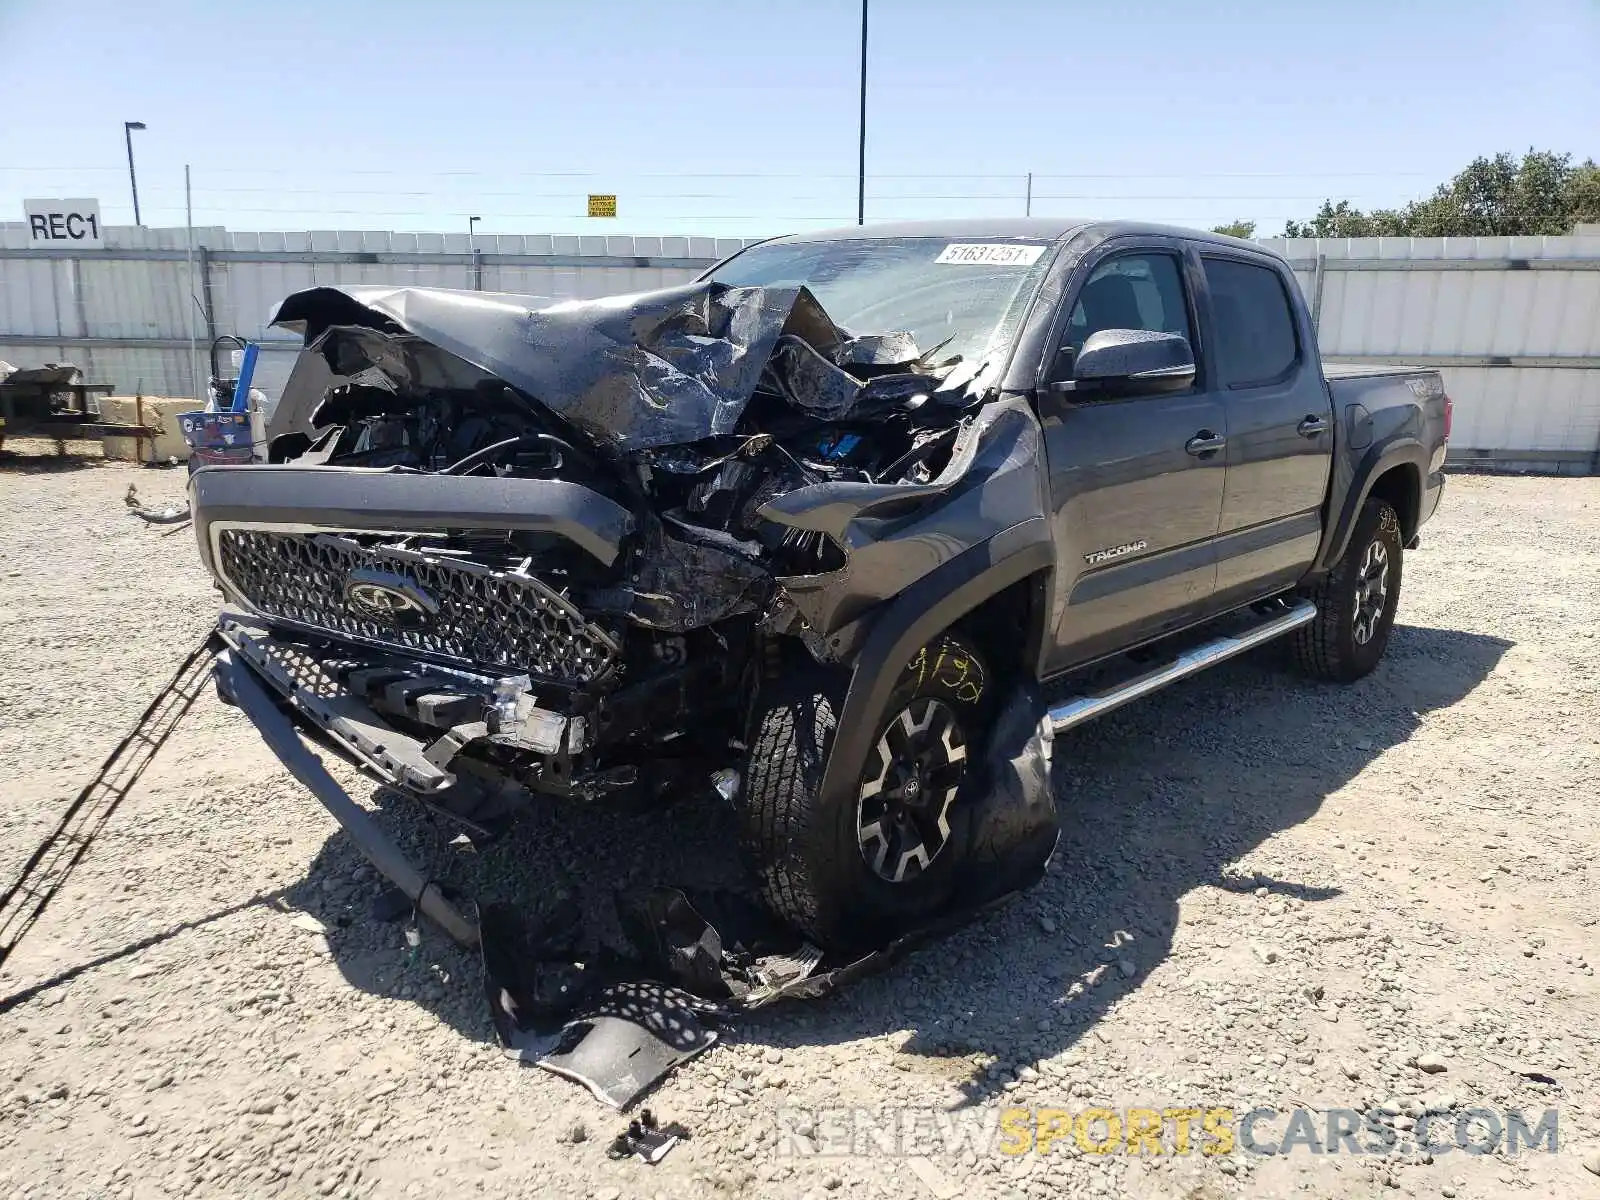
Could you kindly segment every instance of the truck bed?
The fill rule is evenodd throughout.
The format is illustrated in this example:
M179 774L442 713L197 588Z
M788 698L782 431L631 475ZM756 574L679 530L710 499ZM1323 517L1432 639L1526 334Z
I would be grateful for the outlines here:
M1390 407L1391 415L1420 409L1425 423L1431 418L1440 424L1436 433L1441 449L1443 441L1444 391L1442 378L1436 368L1387 365L1325 363L1323 369L1333 402L1335 413L1343 413L1348 404L1360 403L1376 414L1380 408Z

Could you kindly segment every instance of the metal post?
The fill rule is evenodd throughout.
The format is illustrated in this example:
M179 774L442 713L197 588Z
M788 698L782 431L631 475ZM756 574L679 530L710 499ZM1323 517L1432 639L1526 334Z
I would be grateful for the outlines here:
M135 130L145 130L145 123L125 121L124 128L135 221L135 226L142 226L142 222L137 189L136 175L131 140L131 132Z
M69 284L72 295L74 319L80 336L87 338L89 334L86 299L83 282L81 258L74 256L68 263ZM83 367L86 376L92 377L94 373L94 351L85 349L82 353ZM83 406L86 411L90 411L90 404L98 404L85 394L83 398Z
M191 177L190 166L185 164L187 275L187 288L189 303L185 305L186 321L190 353L190 369L192 393L196 403L203 404L202 387L199 371L197 339L194 319L197 300L195 282L194 238L193 231Z
M203 332L208 345L213 347L217 336L212 294L209 250L202 245L198 250L201 281L201 305L205 328Z
M1033 179L1032 172L1028 172L1026 183L1025 216L1031 216L1032 183Z
M482 264L481 255L475 243L475 226L481 220L481 216L469 216L468 220L469 228L469 247L471 260L472 286L473 290L482 291Z
M1314 270L1313 285L1313 293L1311 305L1311 315L1314 331L1320 335L1320 317L1322 306L1326 256L1320 253L1316 257Z
M868 35L868 0L862 0L860 87L859 141L858 150L858 225L864 224L866 121L867 59Z

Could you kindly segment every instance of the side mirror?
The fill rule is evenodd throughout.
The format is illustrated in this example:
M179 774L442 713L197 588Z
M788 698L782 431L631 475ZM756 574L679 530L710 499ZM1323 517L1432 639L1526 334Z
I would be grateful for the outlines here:
M1095 392L1108 395L1123 396L1184 390L1192 385L1196 372L1192 351L1186 338L1176 334L1128 329L1106 329L1090 335L1076 357L1072 379L1054 385L1056 390L1066 392Z

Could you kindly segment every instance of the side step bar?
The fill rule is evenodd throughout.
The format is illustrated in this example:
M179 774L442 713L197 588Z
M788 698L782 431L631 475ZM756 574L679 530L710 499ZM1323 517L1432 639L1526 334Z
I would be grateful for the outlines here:
M1287 611L1240 635L1220 637L1184 652L1171 662L1100 692L1063 701L1050 707L1048 717L1055 732L1064 731L1154 692L1309 623L1316 617L1316 606L1308 601L1300 601Z

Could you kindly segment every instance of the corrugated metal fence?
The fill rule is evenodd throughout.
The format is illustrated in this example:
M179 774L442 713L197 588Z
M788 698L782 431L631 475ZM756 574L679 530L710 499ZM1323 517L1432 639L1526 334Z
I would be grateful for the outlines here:
M401 284L516 293L551 299L590 298L681 283L746 243L743 239L684 237L477 235L343 231L295 233L250 233L196 228L194 252L188 252L187 230L108 226L105 249L75 251L30 249L24 223L0 223L0 357L19 367L64 360L78 364L92 382L112 382L120 392L193 397L204 386L205 356L213 338L228 333L263 345L256 385L274 395L288 373L298 341L265 323L278 301L295 290L326 284Z
M1438 366L1456 406L1450 459L1457 463L1479 461L1526 469L1584 473L1600 472L1600 236L1552 237L1269 239L1265 243L1289 257L1316 316L1322 353L1329 360Z
M203 381L205 348L219 334L234 334L267 345L259 384L272 393L287 375L294 343L264 324L276 301L296 289L328 283L413 284L510 292L556 299L592 297L678 283L746 243L741 239L609 236L416 234L378 232L232 233L220 228L197 229L191 257L185 229L107 228L107 249L74 252L32 249L23 223L0 223L0 357L22 367L63 360L78 363L92 380L151 395L191 396ZM1322 351L1329 359L1438 365L1457 404L1451 458L1549 470L1593 471L1600 467L1600 237L1268 240L1290 258L1318 320Z

